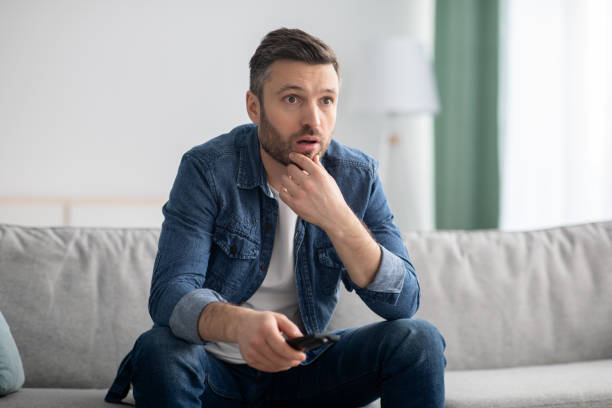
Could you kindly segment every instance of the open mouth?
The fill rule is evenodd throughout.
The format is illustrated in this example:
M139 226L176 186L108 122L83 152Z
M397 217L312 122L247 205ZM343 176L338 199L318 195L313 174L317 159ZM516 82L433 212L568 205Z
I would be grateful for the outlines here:
M305 137L297 140L294 146L294 150L301 153L306 153L311 152L317 149L320 145L318 138L314 137Z
M319 142L318 138L314 137L303 137L297 140L297 144L302 145L313 145L318 143Z

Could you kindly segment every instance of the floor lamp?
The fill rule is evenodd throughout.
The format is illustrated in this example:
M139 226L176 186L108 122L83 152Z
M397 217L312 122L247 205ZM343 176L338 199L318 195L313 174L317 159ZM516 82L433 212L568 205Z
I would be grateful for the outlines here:
M363 61L356 76L352 105L354 110L385 115L388 128L380 139L378 157L380 164L379 173L386 191L392 209L401 228L406 229L432 229L434 224L433 137L431 129L431 121L424 120L424 114L436 114L439 109L438 95L432 68L420 44L411 37L396 37L377 42L366 48Z

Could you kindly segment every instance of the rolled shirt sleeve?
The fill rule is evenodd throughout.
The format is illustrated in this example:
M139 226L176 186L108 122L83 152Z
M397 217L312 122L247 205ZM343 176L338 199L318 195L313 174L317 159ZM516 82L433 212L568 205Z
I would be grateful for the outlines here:
M201 288L192 291L184 295L178 302L173 310L169 320L169 325L174 335L191 343L198 344L203 344L208 343L200 337L198 329L198 323L200 315L204 308L209 304L213 302L219 302L228 303L223 297L211 289Z
M382 255L380 265L375 278L365 289L376 292L395 293L400 293L402 289L406 272L403 260L382 246L381 245Z

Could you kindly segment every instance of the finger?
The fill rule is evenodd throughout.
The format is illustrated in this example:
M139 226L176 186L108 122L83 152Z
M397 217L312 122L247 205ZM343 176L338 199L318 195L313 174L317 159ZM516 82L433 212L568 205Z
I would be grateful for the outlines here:
M279 370L285 367L291 366L291 362L279 356L263 338L257 345L254 345L242 356L248 364L260 370L270 372Z
M268 347L263 349L265 356L276 366L292 365L294 361L301 361L302 353L296 351L288 345L282 334L285 333L296 336L301 336L301 330L283 314L275 313L273 315L276 325L275 330L268 331L263 338L263 344Z
M288 200L292 200L293 197L290 194L287 188L282 185L279 191L279 197L284 201L287 203Z
M271 363L276 367L293 366L299 364L302 360L302 353L293 349L282 336L278 335L267 339L267 344L269 348L269 353L267 354Z
M297 177L306 177L310 175L311 174L307 171L303 169L296 164L292 163L290 163L287 167L287 173Z
M246 361L248 365L260 371L269 372L273 373L271 372L285 371L293 367L289 365L277 366L273 364L266 360L260 357L250 361Z
M293 322L286 316L282 314L278 314L280 315L275 316L277 321L278 329L283 333L292 338L295 337L299 337L303 336L303 334L298 326Z
M268 337L264 339L264 343L259 347L251 357L252 359L252 363L256 365L258 369L268 372L275 372L287 370L300 364L304 360L298 359L294 359L288 358L279 353L276 346L273 346L269 340L276 336L280 337L284 342L284 339L278 333L273 336Z
M284 338L280 336L280 339L274 341L274 344L270 344L270 346L281 360L277 362L287 364L296 365L305 360L306 356L304 352L297 350L290 346Z
M291 152L289 156L290 160L297 164L302 170L304 170L310 174L312 174L318 170L318 168L314 161L307 157L301 154Z
M262 359L258 361L258 367L261 371L272 372L285 371L297 366L302 362L300 361L294 361L284 360L283 362L279 363L270 360Z
M278 195L282 195L283 192L285 192L291 196L293 197L293 196L297 195L300 189L298 185L295 180L286 175L281 175L281 188Z
M284 315L280 315L277 319L278 326L280 331L284 333L290 338L301 337L303 335L299 327L288 318ZM290 346L282 336L278 336L282 338L282 345L279 345L281 353L288 358L295 360L303 361L306 357L305 353L297 350Z
M256 358L245 359L245 362L250 366L260 371L271 372L272 368L272 366L264 359L260 356Z
M278 195L282 201L286 204L297 214L297 212L295 208L294 209L295 199L289 192L285 187L281 187L280 192L279 190Z
M321 157L318 153L315 157L316 161L315 162L316 166L317 164L324 172L328 172L327 171L321 162Z
M290 164L287 168L287 175L293 179L297 185L300 185L305 181L309 174L295 165L294 164Z
M266 360L267 360L271 367L276 368L280 368L292 365L293 359L283 354L280 350L277 343L277 339L268 338L266 341L266 349L263 355ZM283 342L282 336L279 336Z
M290 167L288 166L296 167L294 168L302 174L299 175L309 176L310 174L310 173L296 165L292 163L287 166Z

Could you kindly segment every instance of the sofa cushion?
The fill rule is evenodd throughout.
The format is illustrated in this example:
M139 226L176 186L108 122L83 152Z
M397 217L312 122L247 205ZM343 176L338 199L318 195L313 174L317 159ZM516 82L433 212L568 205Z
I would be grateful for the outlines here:
M37 388L23 388L19 392L12 394L0 399L1 408L102 408L108 408L119 407L122 405L109 404L104 401L106 390L99 389ZM135 405L131 392L123 402L124 404Z
M451 370L526 366L612 358L612 221L523 232L514 232L493 230L409 232L404 235L407 248L415 266L422 291L420 308L416 316L432 322L446 339L447 368ZM348 327L379 320L354 293L347 293L344 289L329 329Z
M448 371L445 376L446 390L446 408L452 408L536 408L569 407L608 408L612 406L612 359L588 362L503 369L460 371Z
M21 352L26 376L26 387L104 388L110 385L122 358L131 348L138 335L153 325L147 311L148 294L159 233L158 229L54 228L34 228L0 225L0 308L11 325L13 335Z
M18 349L13 338L9 327L1 311L0 312L0 396L17 391L24 384L24 371Z
M448 371L445 376L446 388L446 408L551 408L555 407L570 408L574 407L605 408L612 406L612 387L609 380L612 374L612 360L597 361L556 365L486 370ZM109 408L116 406L103 402L106 390L52 389L37 389L26 388L0 399L3 408L39 407L52 408ZM131 392L123 403L134 404ZM378 401L370 406L380 406Z

